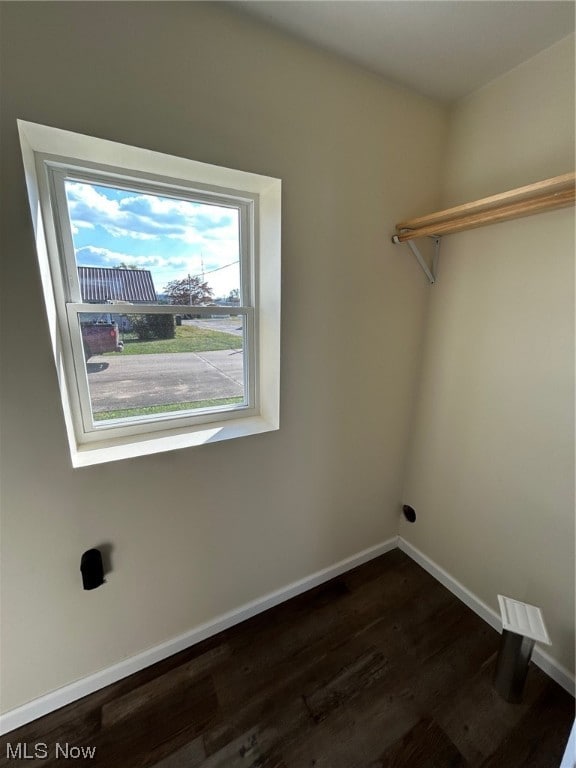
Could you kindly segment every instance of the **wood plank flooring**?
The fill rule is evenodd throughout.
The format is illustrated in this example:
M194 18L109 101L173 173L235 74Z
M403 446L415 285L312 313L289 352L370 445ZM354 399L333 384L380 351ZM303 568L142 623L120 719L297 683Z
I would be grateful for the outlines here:
M522 704L512 705L500 699L491 684L500 636L402 552L396 550L107 688L4 736L0 741L0 768L16 768L40 763L44 766L88 765L97 768L558 768L574 715L574 700L532 664ZM95 748L94 757L83 757L71 747Z

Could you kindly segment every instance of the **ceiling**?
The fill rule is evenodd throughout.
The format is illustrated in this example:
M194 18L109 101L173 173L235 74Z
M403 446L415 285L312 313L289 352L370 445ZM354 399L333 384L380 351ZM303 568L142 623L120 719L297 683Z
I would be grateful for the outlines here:
M233 0L234 7L256 16L302 40L339 54L398 84L448 103L463 97L573 32L575 25L575 3L565 0Z

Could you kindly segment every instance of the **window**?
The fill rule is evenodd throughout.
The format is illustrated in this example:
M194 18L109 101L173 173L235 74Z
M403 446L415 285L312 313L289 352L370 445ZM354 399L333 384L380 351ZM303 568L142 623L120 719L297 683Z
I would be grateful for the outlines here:
M73 465L82 466L273 430L279 427L280 238L280 180L219 167L21 121L19 129L42 282Z

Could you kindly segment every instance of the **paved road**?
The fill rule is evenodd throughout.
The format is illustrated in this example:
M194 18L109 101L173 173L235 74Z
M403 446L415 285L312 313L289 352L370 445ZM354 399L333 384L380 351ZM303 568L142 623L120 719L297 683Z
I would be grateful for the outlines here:
M215 331L222 331L237 336L243 336L243 318L238 316L233 317L217 317L202 319L182 320L182 325L188 325Z
M198 353L166 353L150 355L130 355L114 357L94 356L87 362L88 379L93 408L95 412L118 409L177 403L216 398L238 397L244 395L243 378L243 353L239 350L223 350Z

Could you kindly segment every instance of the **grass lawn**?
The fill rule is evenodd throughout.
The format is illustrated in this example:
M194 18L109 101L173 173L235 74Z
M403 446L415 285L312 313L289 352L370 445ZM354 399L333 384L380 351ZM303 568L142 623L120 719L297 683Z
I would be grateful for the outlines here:
M243 397L236 397L213 399L207 399L198 401L159 405L136 408L121 409L98 412L94 413L94 421L101 421L115 419L119 419L165 413L176 411L182 411L243 403Z
M175 338L150 341L141 341L137 339L131 338L131 334L124 334L124 349L122 353L105 353L111 355L123 355L146 354L192 352L202 352L218 350L239 349L243 347L243 338L229 333L190 326L176 326L175 331Z

